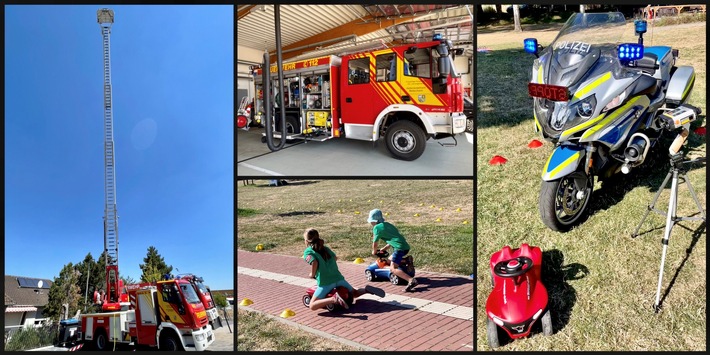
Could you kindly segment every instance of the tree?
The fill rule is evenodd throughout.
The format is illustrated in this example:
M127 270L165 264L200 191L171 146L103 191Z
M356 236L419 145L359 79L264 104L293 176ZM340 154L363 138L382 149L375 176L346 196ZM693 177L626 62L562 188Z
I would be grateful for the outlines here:
M228 306L228 303L226 298L227 297L222 294L218 293L214 293L212 294L215 305L217 305L217 307L224 308Z
M138 282L130 276L120 276L120 277L124 284L125 285L137 284Z
M514 30L517 32L522 32L522 30L520 20L520 14L519 5L513 5L514 25Z
M156 248L150 245L147 252L147 255L144 259L144 264L139 265L142 271L141 282L151 282L161 280L165 274L171 274L173 267L166 264L162 256L160 256Z
M47 306L43 309L43 314L55 321L61 319L65 312L63 308L66 304L68 308L66 312L69 317L73 316L79 308L79 302L81 298L81 290L78 285L79 276L82 274L76 270L71 262L63 267L58 277L55 277L53 283L50 288L48 296L49 300Z

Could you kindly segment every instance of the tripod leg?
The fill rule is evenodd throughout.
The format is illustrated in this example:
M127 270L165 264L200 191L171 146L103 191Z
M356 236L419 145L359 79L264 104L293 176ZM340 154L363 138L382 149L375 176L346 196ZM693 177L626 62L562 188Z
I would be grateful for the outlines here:
M673 174L673 170L671 169L665 178L662 184L659 188L653 199L649 206L647 206L647 210L631 236L632 238L636 238L641 227L646 219L648 215L654 208L657 201L659 197L669 180Z
M691 195L695 202L698 208L702 215L703 220L706 220L706 213L698 199L696 194L687 176L684 176L684 179L691 193Z
M662 240L663 245L661 263L659 273L658 283L656 297L654 305L654 309L656 313L660 310L660 297L665 260L671 231L675 223L676 212L677 196L678 172L674 169L671 189L664 236Z

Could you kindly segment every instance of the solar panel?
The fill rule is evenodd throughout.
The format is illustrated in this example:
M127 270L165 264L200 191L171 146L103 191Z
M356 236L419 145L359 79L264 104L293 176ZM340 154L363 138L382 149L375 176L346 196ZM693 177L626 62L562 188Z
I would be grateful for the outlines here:
M44 281L39 279L33 278L18 277L17 279L20 287L49 289L49 285L48 283Z

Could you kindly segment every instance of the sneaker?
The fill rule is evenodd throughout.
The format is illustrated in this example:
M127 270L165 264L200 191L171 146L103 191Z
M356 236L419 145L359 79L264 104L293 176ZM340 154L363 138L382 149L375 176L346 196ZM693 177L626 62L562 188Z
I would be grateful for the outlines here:
M365 288L365 289L368 293L376 295L380 297L381 298L385 297L385 292L383 289L372 286L371 285L367 285Z
M333 298L335 301L335 303L347 310L349 307L346 301L336 292L333 297Z
M405 289L406 292L408 292L412 291L413 288L419 284L415 278L411 278L411 279L408 284L406 288Z

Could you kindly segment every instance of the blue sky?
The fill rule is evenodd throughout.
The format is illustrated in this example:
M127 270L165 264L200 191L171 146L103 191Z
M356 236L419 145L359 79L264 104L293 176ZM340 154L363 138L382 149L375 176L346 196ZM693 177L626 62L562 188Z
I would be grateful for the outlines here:
M168 263L182 271L201 275L212 289L233 289L234 269L234 127L234 37L233 6L109 6L115 13L111 44L119 250L119 273L140 279L140 266L149 246L155 246ZM103 170L103 79L101 34L95 12L103 6L5 6L5 274L53 279L67 262L79 263L89 251L96 259L103 249L104 179Z

